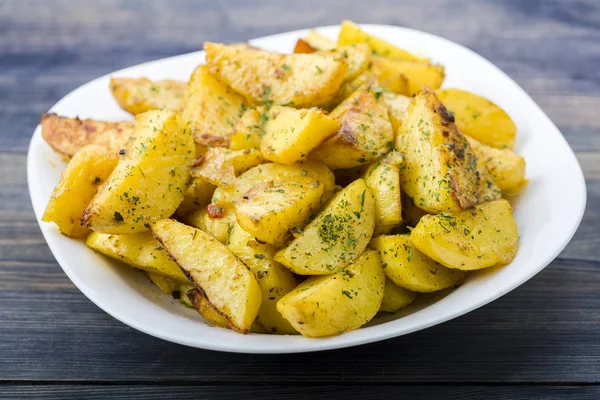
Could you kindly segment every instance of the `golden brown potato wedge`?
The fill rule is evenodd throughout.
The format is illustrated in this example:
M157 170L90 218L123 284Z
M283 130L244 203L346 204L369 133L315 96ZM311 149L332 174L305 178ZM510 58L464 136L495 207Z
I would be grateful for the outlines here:
M293 327L303 335L309 337L318 337L334 335L357 329L372 319L380 308L384 292L385 278L378 253L372 250L365 250L356 261L337 273L331 275L309 278L278 301L277 308L282 315L290 322Z
M401 133L397 139L397 147L405 155L402 173L402 188L419 208L431 213L437 213L447 211L457 211L471 207L482 201L499 198L501 192L492 182L490 174L477 163L477 158L469 146L467 141L457 130L452 117L430 88L424 87L422 91L413 99L408 109Z
M133 267L143 270L147 272L168 278L182 284L189 283L187 279L178 266L170 258L168 254L161 245L150 232L144 232L135 234L117 235L104 234L96 232L92 232L86 240L86 245L95 250L110 257L128 264Z
M277 310L277 303L280 298L297 286L297 282L293 274L283 266L274 260L275 248L268 244L262 243L244 230L237 224L230 232L227 244L228 248L246 265L256 278L262 292L262 300L260 309L256 319L272 333L287 334L297 334L296 330L285 320Z
M284 248L277 253L275 259L290 269L294 273L302 275L319 275L330 274L338 271L356 260L366 247L373 233L375 218L375 206L373 196L363 179L358 179L335 195L335 196L313 221L309 223L303 231Z
M255 186L236 200L235 209L237 221L243 229L261 241L279 247L283 245L290 236L290 231L296 232L301 231L310 218L319 208L324 190L323 182L307 177L295 177L295 178L275 183L269 182Z
M125 147L134 133L134 122L130 121L110 122L87 119L71 118L59 116L55 114L42 114L41 119L42 135L45 141L57 152L65 156L70 157L74 156L76 152L86 145L97 145L105 148L110 154L117 155L119 151Z
M225 85L209 72L209 68L205 65L200 65L193 72L187 86L181 111L182 118L191 127L196 143L207 146L228 147L230 136L235 132L234 128L248 107L243 98Z
M471 209L454 214L450 213L442 213L438 215L428 215L423 217L411 233L411 241L415 247L429 257L448 267L463 270L474 270L493 266L497 264L504 265L510 263L517 253L519 240L517 225L512 215L512 209L508 201L503 199L481 204Z
M152 224L152 232L158 240L192 283L206 296L208 300L228 321L232 329L244 333L249 331L258 313L262 297L261 290L254 276L238 258L224 245L202 231L170 219L163 219Z
M396 92L404 95L411 96L419 92L424 85L434 89L439 88L443 83L445 76L445 70L443 66L430 64L425 62L401 61L391 60L387 58L372 56L370 71L374 73L377 77L386 76L403 75L407 80L407 92Z
M62 174L59 182L54 189L45 211L42 217L42 221L56 223L62 234L71 237L84 237L89 233L89 229L81 224L81 219L84 211L95 195L100 184L108 178L118 162L116 154L109 154L105 148L95 145L88 145L79 150L73 157Z
M379 311L388 312L393 313L411 304L416 299L416 293L408 290L396 285L388 278L386 278L384 293L381 305Z
M127 148L110 176L99 188L97 193L84 212L81 222L94 230L103 233L118 234L136 233L149 229L149 224L159 219L171 216L183 200L190 174L190 165L194 159L195 149L191 134L176 113L167 110L146 112L137 116L136 129L133 135L135 139L129 142Z
M341 23L341 29L338 37L337 46L364 43L368 44L372 50L373 54L385 57L392 59L414 61L427 61L429 59L415 55L388 42L364 31L355 23L346 20Z
M513 148L516 136L516 126L508 114L501 108L487 99L467 91L456 89L445 89L437 92L437 95L444 104L454 115L458 129L463 133L474 138L480 142L489 146L501 149L505 147L511 149Z
M465 277L465 272L447 268L424 255L412 245L409 234L401 234L399 235L382 235L374 238L369 246L379 251L384 272L387 278L400 287L417 292L435 292L456 285Z
M283 105L299 107L311 107L326 103L334 97L344 78L347 68L347 64L334 58L315 54L292 54L288 55L261 51L237 49L229 46L209 42L205 42L205 47L207 64L210 71L226 84L245 97L248 102L253 105Z
M329 117L319 110L315 109L297 109L290 107L275 106L270 110L269 120L265 125L265 132L260 145L260 150L266 159L283 164L291 164L305 160L309 152L333 135L340 129L340 122Z
M152 81L144 77L140 78L111 78L109 86L113 97L122 108L133 115L141 114L147 111L164 109L174 111L178 111L181 107L186 86L185 82L173 80L168 80Z
M310 155L311 159L322 161L332 170L345 169L367 164L375 160L390 151L394 148L393 142L394 136L392 126L389 119L387 108L383 100L383 89L377 87L375 82L371 81L359 89L331 112L330 116L341 122L341 128L338 133L315 149Z

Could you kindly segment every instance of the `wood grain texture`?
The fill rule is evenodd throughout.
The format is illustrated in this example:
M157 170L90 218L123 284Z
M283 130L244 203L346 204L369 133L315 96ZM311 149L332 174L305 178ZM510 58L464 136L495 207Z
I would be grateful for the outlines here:
M399 393L426 398L599 398L598 386L556 387L552 385L600 383L600 118L600 3L593 0L504 1L432 0L425 6L418 2L339 0L306 0L302 2L161 0L152 2L113 0L90 4L73 0L10 0L0 3L0 382L13 383L0 388L0 398L104 398L120 395L127 398L160 398L175 393L181 398L229 398L227 393L244 398L270 391L288 399L300 392L316 398L337 395L378 398L399 392L392 384L428 383L436 386L402 386ZM588 183L588 205L581 227L559 258L530 282L496 302L456 320L409 336L355 348L316 354L261 356L225 354L182 347L144 335L114 320L85 298L64 275L45 243L33 215L26 184L26 149L40 115L68 92L98 76L134 64L201 49L204 40L232 42L293 29L338 23L341 19L406 26L443 36L473 49L503 69L526 90L559 127L577 153ZM440 386L439 383L469 383L475 386ZM42 381L65 383L46 386L28 384ZM528 384L502 388L501 383ZM69 386L90 381L96 385ZM332 383L356 386L318 386ZM203 387L178 386L192 383ZM495 386L476 386L486 382Z

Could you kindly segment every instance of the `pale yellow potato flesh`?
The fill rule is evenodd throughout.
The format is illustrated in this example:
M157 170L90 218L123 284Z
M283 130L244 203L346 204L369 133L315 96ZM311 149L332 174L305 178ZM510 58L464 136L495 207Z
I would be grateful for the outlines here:
M235 185L236 177L251 168L261 164L264 160L263 155L257 149L232 150L225 148L218 147L208 148L208 150L197 163L198 165L192 172L193 177L201 178L205 180L209 183L218 187L229 188Z
M122 108L133 115L141 114L147 111L165 109L174 111L178 111L181 107L186 86L186 82L171 80L152 81L144 77L140 78L116 78L111 78L109 86L113 97Z
M226 243L229 232L236 223L236 219L235 210L233 204L227 201L221 201L217 202L214 202L205 207L202 207L184 219L186 223L203 231L210 235L221 243ZM213 213L213 217L208 211L209 206L221 211L221 216L217 213Z
M443 66L423 62L405 61L398 61L380 57L372 57L371 66L370 70L377 75L390 75L399 74L404 76L407 81L406 92L400 93L408 96L412 96L419 92L425 86L434 89L438 89L442 84L445 78L445 70Z
M324 36L314 29L311 29L308 34L301 39L303 40L316 50L330 50L336 47L336 41L335 41Z
M388 109L389 117L395 136L401 135L402 124L406 116L407 111L411 100L411 98L406 96L390 92L386 92L383 96L385 103Z
M263 134L264 134L264 125L266 114L264 116L255 109L248 109L242 116L235 126L235 132L230 136L229 147L232 150L259 149Z
M379 311L388 312L393 313L411 304L416 299L416 293L398 286L388 278L386 278L384 293L380 309Z
M336 47L331 49L316 52L316 54L333 57L334 59L344 61L348 66L348 67L344 76L344 82L350 82L368 69L371 61L371 50L367 44L360 43L358 44L354 44Z
M380 258L376 251L366 250L360 255L356 261L337 273L329 275L309 278L278 301L277 308L282 315L290 322L293 327L303 335L309 337L319 337L339 334L357 329L372 319L380 308L384 292L385 276L382 270Z

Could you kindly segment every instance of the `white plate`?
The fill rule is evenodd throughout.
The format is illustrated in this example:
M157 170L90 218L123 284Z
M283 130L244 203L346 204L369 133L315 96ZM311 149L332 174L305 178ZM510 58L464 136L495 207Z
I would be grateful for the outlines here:
M411 51L425 55L446 67L447 76L444 86L469 90L490 99L508 112L518 127L517 152L526 158L530 183L516 202L514 213L521 237L519 254L510 265L473 274L465 284L443 297L430 299L428 307L421 305L409 309L406 316L374 321L367 327L338 336L320 339L310 339L299 336L280 336L255 334L241 335L228 330L207 326L196 312L180 305L151 285L141 272L114 263L89 249L83 243L63 237L54 225L40 222L40 227L49 246L61 267L77 287L92 301L115 318L141 331L166 340L194 347L233 352L258 353L294 353L339 348L372 342L407 334L450 320L491 302L527 281L551 262L567 244L577 229L585 209L586 195L585 181L580 167L572 151L558 129L526 93L504 73L482 57L459 45L436 36L410 29L379 25L363 25L365 30ZM50 111L66 116L110 120L132 118L117 106L108 89L109 75L94 80L73 91L57 103ZM28 157L28 179L31 198L38 221L65 164L43 140L39 125L31 141ZM197 52L147 63L114 72L110 76L164 78L186 80L196 65L204 62L204 52ZM281 52L291 52L295 43L307 31L295 31L253 40L251 44ZM323 27L318 30L331 38L337 37L339 27Z

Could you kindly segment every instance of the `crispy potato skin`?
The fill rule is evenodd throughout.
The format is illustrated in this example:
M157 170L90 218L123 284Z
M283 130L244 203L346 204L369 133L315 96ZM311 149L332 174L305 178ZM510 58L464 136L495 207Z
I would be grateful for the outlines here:
M254 276L238 258L224 245L200 230L183 224L171 219L163 219L152 224L152 232L191 282L204 294L208 300L228 321L232 329L244 333L249 332L259 311L262 295L261 290Z
M486 145L500 149L505 148L512 149L515 141L517 128L508 114L501 108L487 99L467 91L456 89L444 89L437 92L438 96L443 103L454 115L458 129L463 133Z
M81 225L80 221L84 211L95 195L100 184L108 178L117 164L117 157L108 153L105 148L93 144L82 148L75 154L63 172L60 181L54 189L45 211L42 217L42 221L56 223L63 234L70 237L84 237L89 233L89 229Z
M309 278L283 297L277 304L277 310L303 335L309 337L330 336L357 329L372 319L380 308L384 292L385 278L378 253L372 250L365 250L356 261L339 272L331 275Z
M81 221L93 230L104 233L115 234L137 233L149 229L149 224L159 219L171 216L183 200L189 179L191 166L195 153L194 143L191 135L176 113L165 110L161 111L150 111L137 117L134 140L129 142L127 148L110 176L99 188L97 193L83 214Z
M465 272L447 268L431 259L415 248L411 243L409 234L402 234L398 235L381 235L371 240L370 247L378 250L386 277L399 286L411 291L428 293L448 288L460 282L465 276Z
M405 160L402 171L402 188L413 200L414 204L430 213L453 212L471 207L482 201L499 199L500 191L494 184L488 171L477 164L477 158L464 137L457 129L452 117L430 88L425 87L411 102L402 129L402 133L397 139L397 148L404 153Z
M147 272L171 279L181 284L188 284L189 282L178 266L170 258L168 254L160 244L149 231L140 233L123 235L114 235L92 232L86 240L86 245L95 250L110 257Z
M311 107L326 103L334 97L344 78L347 68L347 64L340 60L315 54L280 54L263 51L247 50L209 42L205 42L205 46L207 64L210 71L226 84L245 97L248 102L252 105L272 104L277 105L293 105L297 107Z
M113 97L124 110L134 115L140 114L152 110L159 110L163 109L177 111L180 109L184 95L186 83L181 81L169 80L152 81L144 77L140 78L111 78L109 86Z
M335 196L313 221L308 224L303 232L277 253L275 259L290 269L294 273L302 275L321 275L330 274L338 271L350 263L354 262L367 246L373 233L375 220L375 206L373 196L363 179L358 179L339 192Z
M411 241L414 246L429 257L448 267L463 270L474 270L493 266L498 264L503 265L510 263L517 253L519 240L518 229L512 214L512 209L508 201L503 199L481 204L471 209L454 214L448 213L424 216L411 233Z
M59 116L55 114L48 114L44 113L41 117L42 136L47 143L57 152L67 157L72 157L83 147L87 145L97 145L105 148L108 152L116 157L120 149L124 148L132 135L134 134L134 122L130 121L111 122L88 119L82 120L78 118L71 118Z

